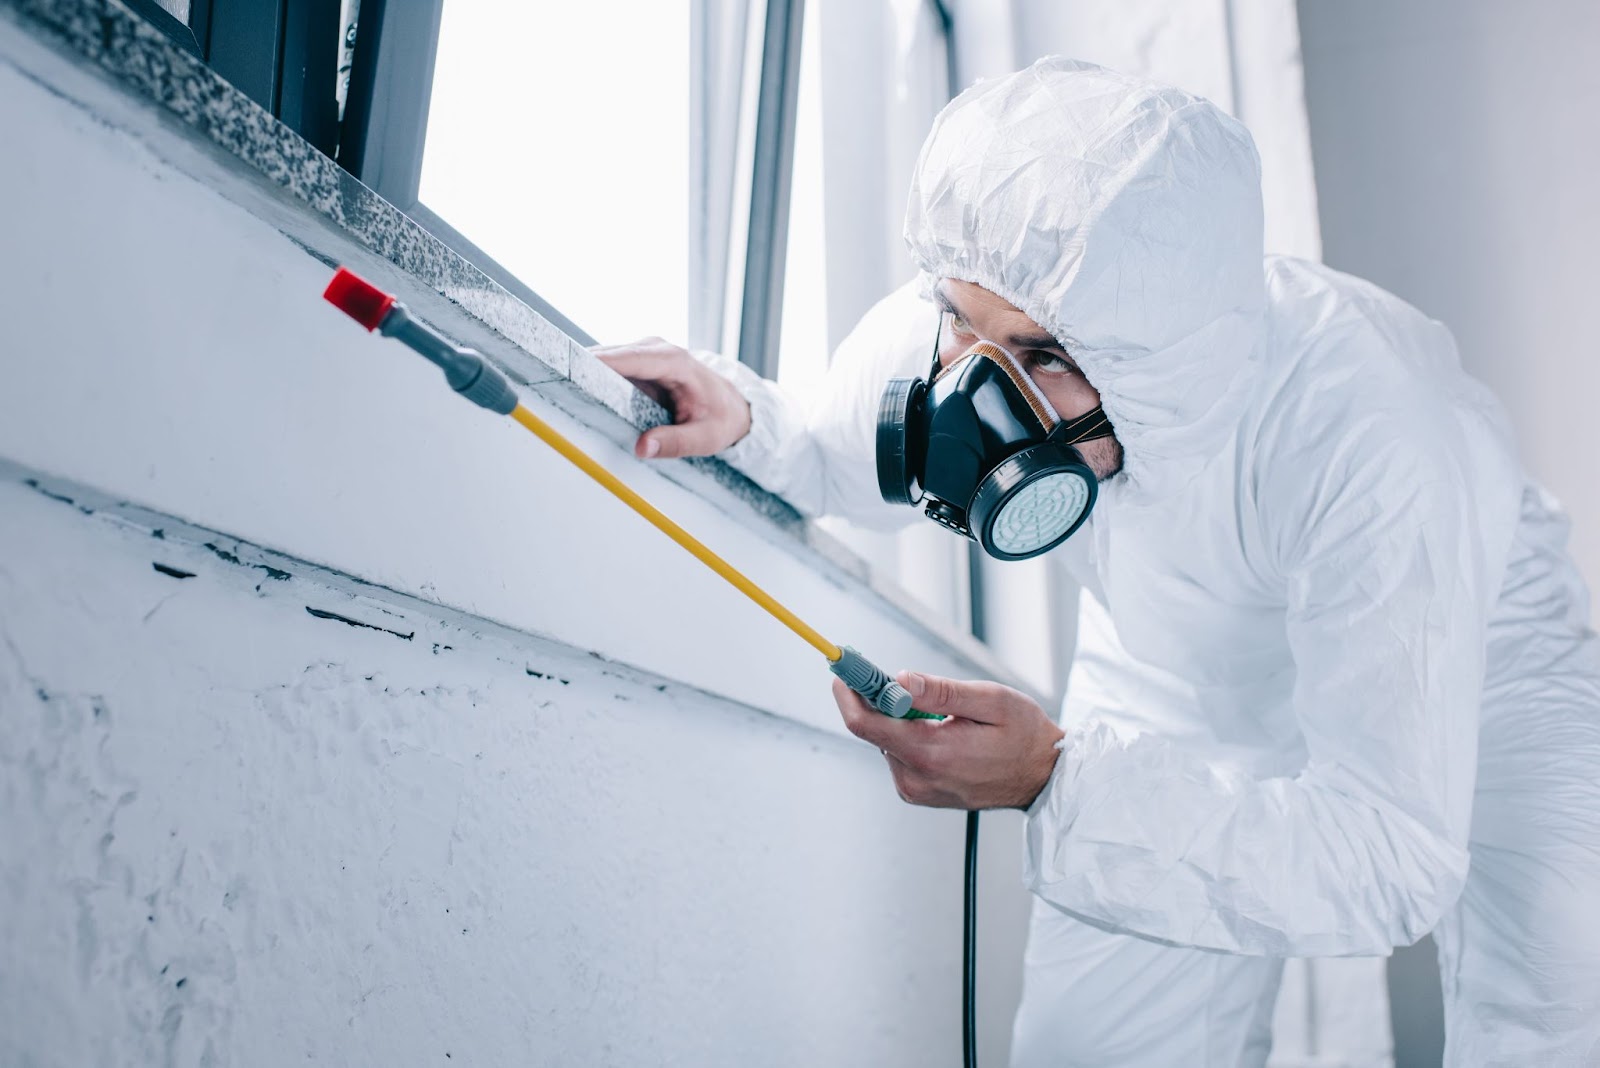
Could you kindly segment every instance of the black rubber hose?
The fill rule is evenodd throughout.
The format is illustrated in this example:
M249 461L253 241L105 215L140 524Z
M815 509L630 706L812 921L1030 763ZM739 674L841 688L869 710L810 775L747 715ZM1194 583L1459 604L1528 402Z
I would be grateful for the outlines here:
M968 811L966 824L964 896L963 971L963 1062L966 1068L977 1068L975 1007L976 983L976 906L979 812Z

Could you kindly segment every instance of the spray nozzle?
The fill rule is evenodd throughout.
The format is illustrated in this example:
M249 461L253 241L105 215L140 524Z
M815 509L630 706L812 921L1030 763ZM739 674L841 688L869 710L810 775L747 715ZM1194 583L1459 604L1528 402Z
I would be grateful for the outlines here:
M399 340L432 362L442 370L450 387L467 399L498 414L509 415L518 405L517 397L504 376L472 349L457 346L410 314L405 305L342 266L324 292L325 298L368 329Z

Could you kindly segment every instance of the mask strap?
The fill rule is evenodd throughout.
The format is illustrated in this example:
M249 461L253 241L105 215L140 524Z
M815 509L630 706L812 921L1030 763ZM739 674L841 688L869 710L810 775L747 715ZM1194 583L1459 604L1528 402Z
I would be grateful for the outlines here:
M1059 423L1048 439L1071 445L1114 435L1114 429L1101 406L1097 406L1088 412L1069 421Z

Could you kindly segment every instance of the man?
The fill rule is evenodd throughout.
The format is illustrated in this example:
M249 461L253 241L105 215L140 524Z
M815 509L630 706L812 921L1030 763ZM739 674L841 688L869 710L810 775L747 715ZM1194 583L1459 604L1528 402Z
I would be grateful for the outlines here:
M908 289L883 300L839 349L824 398L808 412L735 364L652 342L603 352L613 367L669 401L677 423L642 435L641 457L719 452L804 510L882 522L917 513L879 500L873 448L877 404L889 377L920 373L936 329L946 364L979 339L1010 349L1064 420L1102 406L1115 432L1080 449L1103 486L1088 522L1055 551L1082 584L1079 643L1058 728L1027 697L996 684L902 675L919 708L952 716L943 723L882 718L838 685L834 694L850 729L883 750L902 796L915 804L1028 809L1026 880L1036 897L1013 1054L1016 1065L1260 1065L1283 957L1384 954L1434 931L1440 945L1450 1065L1600 1065L1600 652L1554 502L1520 474L1500 408L1460 367L1448 331L1379 289L1318 265L1263 255L1258 159L1244 128L1201 99L1069 61L1048 60L963 94L935 121L911 189L905 233L937 311Z

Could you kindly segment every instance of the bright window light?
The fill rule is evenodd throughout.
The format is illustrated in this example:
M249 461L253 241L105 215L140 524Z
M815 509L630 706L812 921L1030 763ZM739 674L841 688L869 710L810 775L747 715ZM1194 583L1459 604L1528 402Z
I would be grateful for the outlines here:
M607 344L654 334L682 342L687 331L690 117L690 0L662 0L624 5L533 0L513 4L458 1L444 4L418 198L585 331Z
M777 380L801 396L811 396L818 390L828 367L829 349L824 200L824 174L820 4L814 0L805 7L799 81Z

